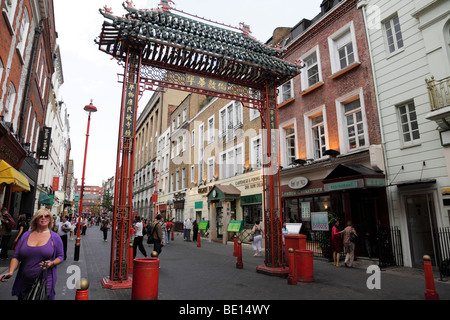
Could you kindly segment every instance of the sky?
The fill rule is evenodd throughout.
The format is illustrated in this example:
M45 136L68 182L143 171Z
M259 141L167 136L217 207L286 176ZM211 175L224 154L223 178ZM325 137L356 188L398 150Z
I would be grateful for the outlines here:
M105 19L98 10L106 6L111 7L114 15L121 16L127 12L122 6L123 0L82 0L78 1L54 0L56 29L58 36L57 42L60 47L63 67L64 83L60 91L61 99L66 103L70 117L71 158L74 162L75 177L81 186L87 131L88 115L83 108L93 100L93 105L99 110L91 116L85 176L85 186L101 186L103 181L114 176L116 167L122 85L118 81L118 74L123 73L123 68L108 55L100 51L93 41L100 35L102 24ZM322 0L229 0L225 1L205 0L174 0L176 9L207 19L236 27L242 22L250 26L253 37L264 43L271 38L276 27L293 27L304 18L311 19L319 13ZM161 0L134 0L134 6L138 9L156 9ZM151 96L152 92L147 92L139 102L139 109L142 110Z

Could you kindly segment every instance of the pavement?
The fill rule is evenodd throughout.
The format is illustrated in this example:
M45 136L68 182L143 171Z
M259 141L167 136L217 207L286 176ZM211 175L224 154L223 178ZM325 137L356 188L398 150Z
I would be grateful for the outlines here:
M374 263L370 260L358 259L353 268L337 267L323 258L314 258L314 283L299 282L295 285L288 285L287 279L263 274L256 272L257 266L264 264L264 256L253 256L253 251L250 245L243 245L243 269L236 268L237 258L233 256L234 245L231 241L226 245L202 239L200 249L196 242L184 242L181 234L176 234L175 239L164 247L159 258L160 262L158 294L158 301L166 301L175 306L184 306L187 301L194 305L200 303L214 303L218 301L227 301L227 303L263 303L269 301L273 304L280 303L280 308L284 308L286 303L290 305L296 301L329 300L400 300L417 301L424 300L425 283L423 270L404 267L387 268L381 271L378 282L371 281L372 272L368 273L368 267ZM73 287L77 269L81 272L80 276L89 280L89 300L98 301L131 301L132 289L111 290L102 287L101 280L109 275L111 242L104 242L98 226L88 228L86 235L82 236L80 258L76 263L73 259L75 241L69 239L67 260L58 266L58 278L56 288L56 300L65 301L75 301L76 291ZM434 274L436 290L441 300L450 300L450 281L440 281L438 272ZM0 283L0 301L18 300L10 295L15 275L6 283ZM8 269L9 260L0 260L0 275ZM380 283L379 288L370 289L366 283ZM153 249L143 242L148 255ZM142 254L138 251L137 258L143 258ZM180 307L174 311L180 312Z

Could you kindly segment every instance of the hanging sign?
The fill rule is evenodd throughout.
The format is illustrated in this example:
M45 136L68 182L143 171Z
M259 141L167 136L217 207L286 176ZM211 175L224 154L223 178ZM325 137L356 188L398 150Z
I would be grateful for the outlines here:
M241 232L243 227L243 221L231 220L228 225L227 233L228 232Z
M126 92L125 105L123 128L123 138L132 138L134 135L135 122L136 116L135 117L136 109L136 104L138 92L137 91L137 87L136 83L128 83Z
M50 127L44 127L40 133L39 137L38 150L37 149L38 156L40 160L48 160L49 158L49 151L51 139L52 128Z
M292 179L291 179L288 184L291 189L301 189L305 187L308 184L309 180L305 177L297 177Z
M52 190L54 191L58 191L59 189L59 177L53 177Z
M200 221L199 225L198 229L199 227L199 230L208 230L209 226L209 221L205 221L204 220Z

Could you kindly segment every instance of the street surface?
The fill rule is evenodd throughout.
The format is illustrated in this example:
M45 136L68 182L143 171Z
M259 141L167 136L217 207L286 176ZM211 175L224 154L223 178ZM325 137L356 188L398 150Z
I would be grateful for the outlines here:
M314 258L314 282L288 285L286 279L257 273L256 267L264 263L264 256L254 257L251 246L243 245L243 269L236 269L237 258L233 256L233 244L224 245L202 239L201 248L197 248L197 243L183 241L181 234L176 234L175 239L163 248L160 258L158 301L172 301L172 312L181 313L198 312L207 318L208 305L215 305L219 301L226 301L227 309L220 302L220 313L245 312L245 308L238 306L244 301L254 307L258 305L262 308L273 303L279 307L306 300L424 300L425 284L423 270L407 268L389 268L380 272L380 289L369 289L366 282L372 274L366 272L371 263L367 260L355 262L355 268L336 267L330 262L318 258ZM56 300L75 301L76 290L72 288L70 281L74 268L79 267L81 277L90 280L89 300L112 300L131 301L131 289L112 290L102 288L101 279L109 275L111 242L104 242L98 226L88 228L86 235L82 236L80 261L74 263L73 256L75 241L69 239L67 260L58 266L58 277L56 291ZM435 272L435 286L441 300L450 300L450 281L439 281L439 275ZM18 300L10 295L15 275L8 283L0 283L0 300ZM6 272L9 261L3 259L0 264L0 273ZM144 241L148 256L152 250L146 243L146 237ZM142 254L138 251L137 258L143 258ZM206 308L196 310L194 306ZM218 311L210 313L211 318Z

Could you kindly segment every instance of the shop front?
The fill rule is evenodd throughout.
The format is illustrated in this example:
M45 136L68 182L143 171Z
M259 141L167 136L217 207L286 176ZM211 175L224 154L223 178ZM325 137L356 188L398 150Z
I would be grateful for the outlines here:
M356 254L360 256L376 257L378 251L376 238L377 228L382 225L388 227L389 221L385 181L385 176L368 168L358 165L344 165L340 164L324 178L310 181L307 177L299 176L291 178L288 184L281 186L283 205L284 221L288 223L302 223L300 233L306 235L309 241L314 239L320 231L312 222L312 216L319 213L328 213L329 222L338 219L340 223L340 230L344 229L348 221L352 222L359 236L359 240L356 246ZM331 228L323 231L330 232Z
M225 243L229 240L226 229L230 220L236 220L236 215L237 201L240 199L241 191L234 186L230 185L215 185L207 195L209 210L210 232L211 241L221 241Z

